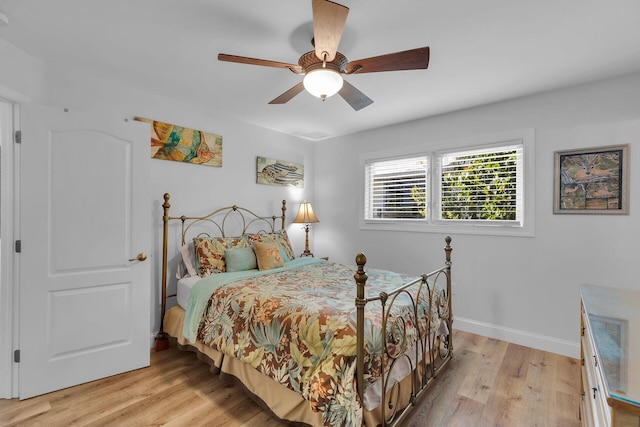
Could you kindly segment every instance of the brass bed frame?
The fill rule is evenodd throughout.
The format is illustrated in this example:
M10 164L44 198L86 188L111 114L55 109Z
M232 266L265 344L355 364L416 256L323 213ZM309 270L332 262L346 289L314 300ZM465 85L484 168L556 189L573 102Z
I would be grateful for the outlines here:
M382 315L383 347L380 380L382 385L379 423L384 426L398 426L415 404L418 397L426 391L453 356L452 328L453 320L451 294L451 239L448 235L445 239L445 262L443 266L397 288L391 292L371 297L366 296L367 275L364 269L366 258L361 252L356 257L357 270L354 275L356 290L355 300L357 323L357 342L356 378L358 394L362 403L364 387L365 306L375 301L380 302ZM231 217L235 218L240 229L236 236L250 232L276 232L276 221L281 220L280 229L285 230L286 201L282 200L281 215L260 216L247 209L235 205L221 208L203 216L169 216L169 193L163 195L162 293L160 329L156 337L156 351L169 347L168 335L164 330L164 320L167 307L166 300L177 295L167 293L168 245L169 241L169 224L178 220L181 224L181 246L186 243L188 233L205 224L225 238L225 226ZM419 321L423 322L426 331L431 331L431 315L420 320L418 302L408 292L413 287L418 294L425 293L429 305L428 314L435 308L440 321L445 325L436 332L423 335L419 326L417 342L410 342L406 334L405 323L396 319L391 321L391 312L396 299L403 294L408 295L411 300L413 313L417 326ZM400 382L391 383L391 373L403 358L410 366L410 374ZM192 236L208 235L208 232L200 232ZM436 293L436 284L441 287ZM393 340L394 345L390 345L389 339Z

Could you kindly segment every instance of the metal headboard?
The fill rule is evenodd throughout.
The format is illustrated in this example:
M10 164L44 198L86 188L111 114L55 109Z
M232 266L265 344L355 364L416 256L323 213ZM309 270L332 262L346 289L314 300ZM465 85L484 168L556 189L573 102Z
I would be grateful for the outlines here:
M254 233L265 232L275 232L277 221L281 220L280 229L285 229L286 200L282 200L281 215L261 216L248 209L234 205L217 209L203 216L169 216L169 210L171 206L169 202L170 196L168 192L163 195L163 233L162 256L162 276L161 280L162 294L160 325L159 331L155 338L155 350L161 350L168 347L168 338L163 329L163 323L166 310L166 300L176 295L167 295L167 282L169 222L181 221L181 246L186 243L188 237L193 233L193 237L218 235L226 238L225 227L232 219L237 224L234 228L237 236L250 232Z

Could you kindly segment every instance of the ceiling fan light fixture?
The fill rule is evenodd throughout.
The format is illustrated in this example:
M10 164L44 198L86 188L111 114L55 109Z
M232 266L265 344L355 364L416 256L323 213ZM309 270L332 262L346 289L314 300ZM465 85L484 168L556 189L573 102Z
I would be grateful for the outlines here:
M330 68L317 68L307 72L304 78L303 83L306 90L312 95L322 99L332 96L339 92L343 85L343 79L339 72Z

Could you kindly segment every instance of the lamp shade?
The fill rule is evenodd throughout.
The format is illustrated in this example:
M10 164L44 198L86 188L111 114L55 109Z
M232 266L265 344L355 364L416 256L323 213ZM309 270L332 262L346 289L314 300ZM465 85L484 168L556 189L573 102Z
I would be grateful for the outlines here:
M310 202L305 201L300 203L299 211L298 211L297 215L293 221L295 223L301 223L306 224L319 222L319 221L314 212L312 206Z
M315 96L323 99L336 94L343 87L343 78L338 72L329 68L318 68L307 72L303 80L303 85L308 92Z

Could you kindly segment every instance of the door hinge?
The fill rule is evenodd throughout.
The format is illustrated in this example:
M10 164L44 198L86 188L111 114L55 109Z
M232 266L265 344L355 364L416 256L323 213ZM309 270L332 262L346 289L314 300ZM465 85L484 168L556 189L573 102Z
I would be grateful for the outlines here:
M16 132L15 130L14 137L15 143L21 144L21 130L17 130Z
M17 253L21 253L21 240L16 240L15 243L15 252Z
M20 363L20 351L19 349L14 351L14 362L16 363Z

